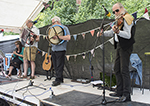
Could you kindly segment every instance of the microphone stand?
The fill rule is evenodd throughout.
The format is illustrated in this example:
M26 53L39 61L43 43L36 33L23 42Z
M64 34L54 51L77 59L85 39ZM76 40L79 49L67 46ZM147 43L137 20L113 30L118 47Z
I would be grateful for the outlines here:
M104 39L104 30L103 30L102 31L102 46L103 50L102 48L103 52L102 50L103 62L103 98L101 103L102 105L106 105L108 103L112 103L117 101L117 98L116 100L107 102L105 96L105 52ZM101 29L103 29L103 26L104 20L107 15L107 13L105 10L105 16L103 18L100 29L99 34L100 34Z
M93 55L92 56L91 52L89 52L89 56L90 68L89 66L91 77L91 81L93 81L93 68L94 70L92 63L91 63ZM95 47L94 48L95 50Z
M106 103L107 105L107 102L105 98L105 60L104 56L105 58L104 52L105 48L104 47L104 30L103 30L102 35L102 49L103 63L103 98L101 104L105 105ZM93 67L91 63L92 59L92 56L94 56L89 53L90 69L91 73L91 78L93 81L93 74L91 70L92 68L93 70ZM100 36L101 29L103 29L103 28L104 20L107 14L105 11L105 16L104 16L100 26L99 34ZM98 36L98 40L97 38L94 46L94 51L95 49L95 48L99 39L99 38ZM91 55L91 59L90 57Z
M31 86L32 86L46 90L46 88L38 87L40 86L33 85L34 81L32 81L31 76L30 74L30 80L28 85L19 89L15 90L16 92L25 88L27 88ZM29 44L29 48L30 60L30 70L31 68L31 41ZM29 37L29 42L31 37L30 33L29 31L29 34L27 36L26 42Z
M103 63L103 98L101 103L102 105L106 105L108 103L112 103L117 101L118 100L112 101L107 102L105 96L105 53L104 40L104 30L102 30L102 49ZM97 36L99 36L102 28L103 29L104 29L103 26L104 28L103 23L104 25L104 20L107 14L106 10L105 12L105 16L104 16L100 26L99 35ZM99 38L99 37L98 38L95 43L94 47L94 51L96 46L96 45ZM88 60L90 60L90 64L91 66L91 62L92 58ZM91 67L90 66L90 68L91 68Z
M105 98L105 57L104 50L105 52L104 39L104 30L101 31L103 31L102 34L102 49L103 63L103 98L101 104L105 105L107 102ZM105 16L103 18L100 28L99 35L101 30L102 28L103 30L103 26L104 20L106 16L106 12L105 11Z

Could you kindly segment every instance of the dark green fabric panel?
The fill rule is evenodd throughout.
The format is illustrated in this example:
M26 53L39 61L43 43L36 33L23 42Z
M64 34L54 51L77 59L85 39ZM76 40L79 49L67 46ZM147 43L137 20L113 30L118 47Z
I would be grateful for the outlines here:
M149 46L150 40L150 21L149 21L145 19L141 19L137 22L136 26L135 41L134 48L133 52L138 54L144 64L144 52L150 51L150 44ZM96 29L93 37L90 32L85 34L85 39L83 39L82 35L78 35L76 41L72 35L71 39L67 45L67 50L66 55L70 55L74 54L83 53L94 48L94 46L97 46L101 44L102 44L102 37L99 37L99 38L96 45L95 44L95 43L97 39L96 35L98 31ZM66 58L65 68L66 72L68 72L70 73L72 78L74 79L79 78L86 78L90 79L91 78L89 57L89 53L87 53L85 59L83 59L82 55L78 55L76 58L76 60L75 62L74 56L71 56L69 61L68 62ZM69 28L71 35L77 34L80 33L91 30L100 26L102 21L101 19L92 19L94 20L89 20L83 23L81 23L73 25L67 25L68 29ZM105 69L106 73L110 73L113 68L115 55L115 51L113 45L109 42L105 44L105 49L104 53L105 57ZM103 65L102 57L103 58L102 50L103 49L99 48L95 50L95 57L93 57L91 62L93 67L94 67L93 74L93 78L95 79L99 79L100 75L99 73L103 71L102 67ZM46 51L48 46L48 42L44 40L40 40L39 44L39 48ZM46 32L47 28L51 25L46 26L41 28L40 29L41 34L46 34ZM114 21L112 20L107 20L109 19L105 20L104 25L108 23ZM148 59L147 57L147 66L149 65L150 59L150 55ZM106 41L111 38L109 37L104 37L104 40ZM146 72L150 71L150 67L146 67ZM148 82L148 78L146 78L146 82ZM69 77L67 76L64 74L65 77Z

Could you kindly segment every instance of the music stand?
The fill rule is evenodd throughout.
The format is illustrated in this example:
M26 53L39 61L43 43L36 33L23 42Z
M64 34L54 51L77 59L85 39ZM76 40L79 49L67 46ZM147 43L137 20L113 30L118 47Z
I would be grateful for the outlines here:
M34 81L32 81L31 76L30 74L30 80L28 85L19 89L15 90L15 92L16 92L25 88L27 88L31 86L32 86L46 90L46 88L38 87L40 86L33 85ZM31 41L29 44L29 48L30 60L30 65L31 63ZM31 37L30 32L29 32L27 36L28 39L29 37L29 41ZM31 64L30 67L31 69ZM27 39L26 38L26 40L27 40Z
M92 58L94 56L90 56L92 55L90 51L89 53L89 57L90 67L89 68L91 76L91 81L93 81L93 71L94 69L92 63L91 64ZM94 46L94 48L95 48L95 47Z

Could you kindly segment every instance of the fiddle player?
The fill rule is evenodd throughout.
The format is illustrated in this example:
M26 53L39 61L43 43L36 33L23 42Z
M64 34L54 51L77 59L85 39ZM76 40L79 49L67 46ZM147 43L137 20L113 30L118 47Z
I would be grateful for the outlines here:
M134 37L135 29L134 22L132 16L128 14L128 13L125 9L121 3L117 3L112 6L113 13L117 18L120 17L118 20L118 22L122 23L120 25L116 25L112 26L112 29L107 31L104 31L104 36L114 36L114 46L116 50L116 55L115 59L114 70L116 77L117 86L116 91L115 93L111 93L108 95L115 97L119 97L119 102L122 102L131 101L131 95L130 97L131 88L129 70L130 56L132 52L133 48L133 44L135 43ZM99 35L99 33L97 33L97 36L101 36L102 34L102 30Z
M31 69L31 74L30 79L34 79L35 77L35 66L36 68L35 63L35 61L37 49L38 44L37 40L33 37L32 38L33 33L36 34L36 38L39 34L39 29L37 28L33 25L33 21L31 20L27 20L26 23L27 29L30 33L31 30L32 34L31 32L30 35L26 38L27 40L25 44L25 47L23 55L24 74L23 75L21 78L27 78L28 63L28 61L30 61ZM31 61L30 58L30 54L31 56ZM32 37L29 37L30 36Z

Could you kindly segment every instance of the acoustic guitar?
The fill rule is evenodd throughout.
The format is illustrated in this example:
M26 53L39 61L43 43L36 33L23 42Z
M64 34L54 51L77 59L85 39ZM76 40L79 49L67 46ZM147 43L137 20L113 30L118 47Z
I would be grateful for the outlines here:
M50 70L52 66L51 55L48 54L50 53L46 53L45 56L45 58L42 65L43 70L49 71Z

